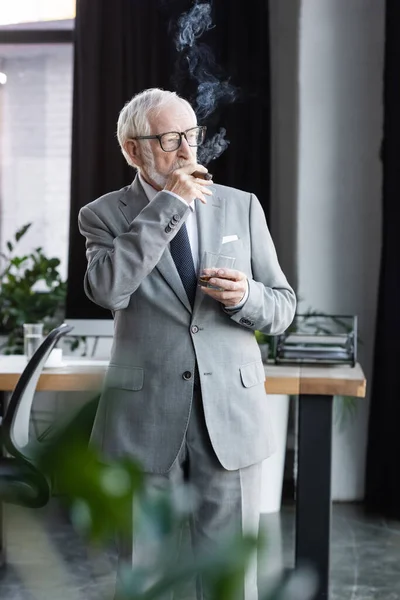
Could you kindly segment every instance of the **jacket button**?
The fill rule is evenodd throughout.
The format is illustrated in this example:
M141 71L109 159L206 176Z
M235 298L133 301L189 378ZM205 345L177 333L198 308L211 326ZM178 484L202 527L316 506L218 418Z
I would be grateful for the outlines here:
M191 372L189 371L185 371L182 376L183 379L186 380L190 380L192 376Z
M171 225L167 225L165 228L165 232L168 233L170 233L172 230L170 226Z
M176 215L173 215L172 219L174 223L178 223L181 219L180 215L178 214L174 214Z
M198 332L199 330L198 326L194 325L191 328L191 332L194 334Z

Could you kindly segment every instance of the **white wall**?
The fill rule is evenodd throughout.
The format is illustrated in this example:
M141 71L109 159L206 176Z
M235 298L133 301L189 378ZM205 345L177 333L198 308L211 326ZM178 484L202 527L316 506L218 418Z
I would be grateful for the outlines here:
M299 75L298 215L297 241L298 265L298 293L304 300L302 308L314 307L324 312L358 314L361 337L364 343L359 350L360 360L370 383L378 282L381 236L381 168L379 154L382 137L382 92L385 2L373 0L303 0L300 18ZM333 464L334 478L340 473L343 481L333 491L336 498L362 498L364 491L364 465L367 430L368 401L359 402L356 420L343 434L335 437Z

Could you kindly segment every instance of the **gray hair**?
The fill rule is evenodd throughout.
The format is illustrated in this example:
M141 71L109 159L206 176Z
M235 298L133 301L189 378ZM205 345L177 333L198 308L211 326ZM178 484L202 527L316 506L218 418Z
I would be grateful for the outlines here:
M127 141L139 135L150 135L150 125L148 120L149 112L158 111L173 101L177 100L185 105L193 114L196 118L195 112L189 102L178 95L177 93L157 88L150 88L135 95L130 101L126 103L119 115L117 127L117 137L123 154L128 164L135 167L129 155L126 151L124 147Z

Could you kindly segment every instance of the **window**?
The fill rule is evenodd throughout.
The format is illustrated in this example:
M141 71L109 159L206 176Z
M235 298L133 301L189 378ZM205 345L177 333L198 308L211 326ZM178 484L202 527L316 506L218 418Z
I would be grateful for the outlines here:
M0 0L0 249L4 248L5 242L13 237L16 230L26 223L33 222L32 227L20 243L18 254L41 246L46 254L60 258L62 276L67 277L72 116L73 58L72 31L71 42L65 44L65 29L71 30L74 24L75 0ZM54 43L44 43L40 39L48 33L45 29L55 30ZM10 35L16 34L17 44ZM52 22L42 23L50 18Z
M7 79L0 87L0 234L1 246L19 227L28 222L33 222L30 232L21 242L21 250L41 246L49 255L61 258L63 275L66 276L68 244L72 112L72 77L73 51L71 45L36 45L0 45L0 71L4 73Z
M24 23L31 23L43 21L51 21L71 19L75 18L75 10L76 0L0 0L0 26L4 25Z

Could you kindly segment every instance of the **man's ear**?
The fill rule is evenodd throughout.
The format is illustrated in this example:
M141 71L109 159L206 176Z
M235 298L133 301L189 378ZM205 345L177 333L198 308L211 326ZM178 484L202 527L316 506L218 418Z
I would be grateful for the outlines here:
M133 163L136 167L141 168L143 163L140 152L139 146L136 140L130 140L124 143L124 150L127 152Z

